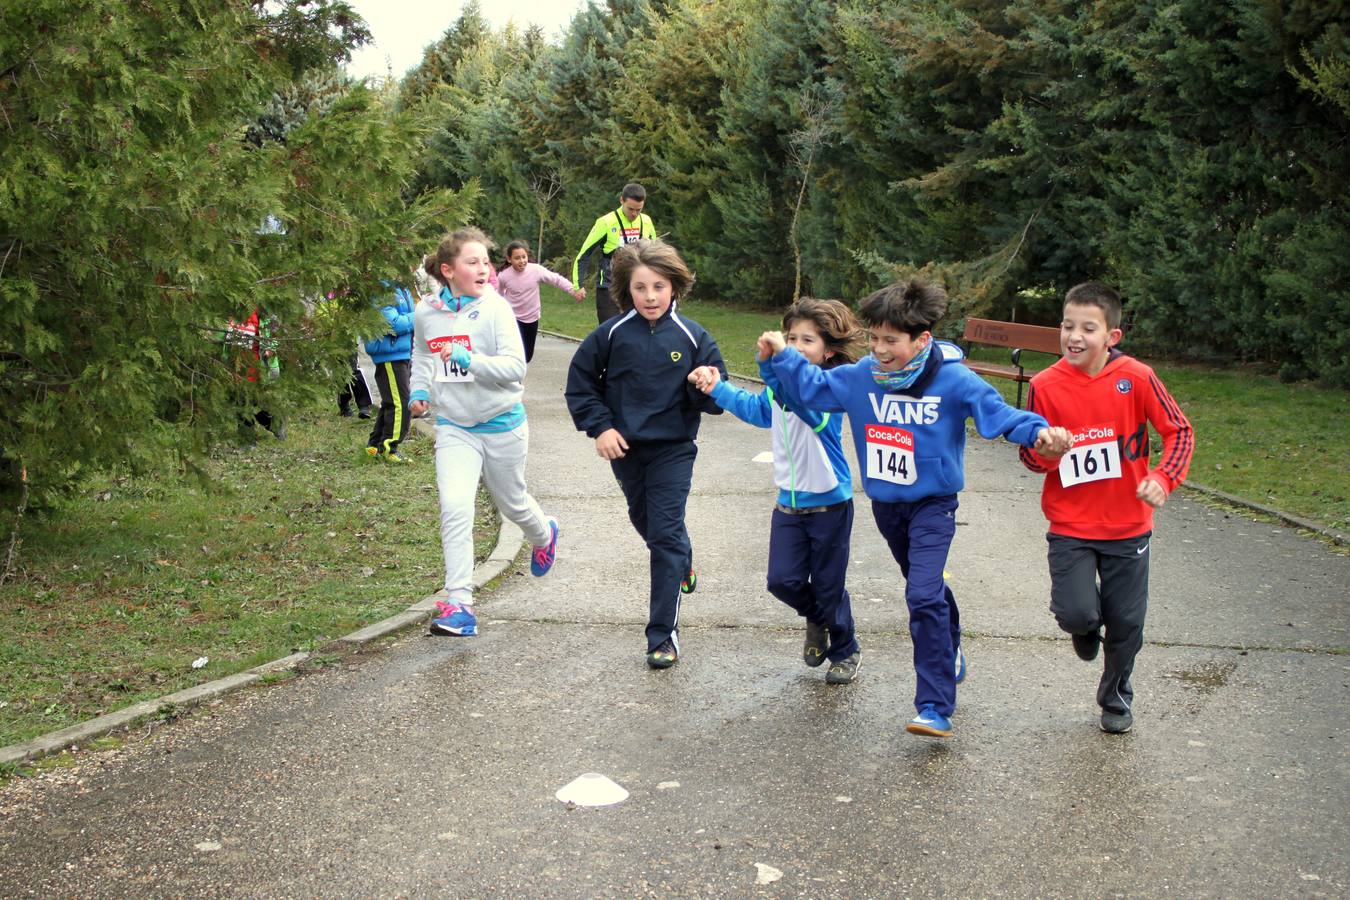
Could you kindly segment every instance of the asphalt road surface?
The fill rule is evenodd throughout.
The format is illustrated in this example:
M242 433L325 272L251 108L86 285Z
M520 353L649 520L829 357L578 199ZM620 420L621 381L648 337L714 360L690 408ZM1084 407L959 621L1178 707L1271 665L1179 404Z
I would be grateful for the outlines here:
M1158 516L1146 645L1136 663L1135 731L1119 737L1099 732L1093 692L1101 664L1080 662L1050 616L1039 481L1020 467L1011 446L972 439L949 572L960 604L970 667L948 741L905 734L915 686L901 579L862 499L857 505L849 579L863 650L860 679L840 687L800 663L801 624L763 589L772 488L768 434L726 416L705 419L688 516L701 580L681 612L683 659L666 673L645 668L646 557L608 467L569 423L560 387L574 345L543 337L527 381L531 490L564 528L553 573L532 579L525 559L479 602L479 638L432 638L415 632L293 680L232 695L177 722L136 734L118 751L76 754L75 765L0 788L0 897L741 896L863 897L1346 896L1350 891L1347 738L1350 559L1287 529L1208 508L1179 493ZM625 802L604 808L567 807L554 792L585 772L602 773L630 792Z

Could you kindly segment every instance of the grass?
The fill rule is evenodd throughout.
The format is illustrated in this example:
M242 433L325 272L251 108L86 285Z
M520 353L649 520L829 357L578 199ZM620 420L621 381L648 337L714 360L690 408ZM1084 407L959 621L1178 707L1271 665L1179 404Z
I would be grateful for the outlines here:
M1276 378L1241 371L1227 372L1164 363L1157 366L1158 374L1183 407L1197 432L1197 448L1190 472L1192 481L1350 532L1350 474L1345 461L1350 458L1350 392L1281 383Z
M292 417L286 443L261 432L255 446L220 450L207 464L208 482L177 478L98 480L53 512L24 520L16 574L0 591L0 745L14 743L138 702L241 671L300 650L308 650L402 609L441 586L442 568L431 442L413 432L402 448L412 463L401 467L371 462L362 453L369 423L322 409ZM496 515L481 493L475 530L476 558L485 557L496 537Z
M1246 369L1229 370L1162 362L1151 362L1192 423L1198 437L1189 480L1344 531L1350 530L1350 469L1343 462L1350 457L1350 392L1304 384L1288 385L1269 375ZM753 344L763 330L779 327L779 311L748 310L713 301L693 299L681 305L682 310L709 330L717 340L731 371L745 375L757 375ZM577 304L563 292L545 287L542 328L582 338L595 327L594 304L590 300ZM976 348L973 357L1007 364L1008 351L995 348ZM1053 363L1057 357L1027 352L1023 364L1033 371ZM1007 400L1013 403L1017 385L1005 379L990 379Z

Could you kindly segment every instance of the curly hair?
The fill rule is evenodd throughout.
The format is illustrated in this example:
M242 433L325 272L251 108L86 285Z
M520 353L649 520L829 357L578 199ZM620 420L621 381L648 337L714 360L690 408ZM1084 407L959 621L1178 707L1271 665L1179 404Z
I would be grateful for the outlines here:
M833 353L824 363L824 368L855 362L861 354L860 350L862 331L857 319L847 305L840 300L803 297L788 307L782 318L782 328L785 333L791 331L794 323L800 321L810 322L818 332L827 350Z

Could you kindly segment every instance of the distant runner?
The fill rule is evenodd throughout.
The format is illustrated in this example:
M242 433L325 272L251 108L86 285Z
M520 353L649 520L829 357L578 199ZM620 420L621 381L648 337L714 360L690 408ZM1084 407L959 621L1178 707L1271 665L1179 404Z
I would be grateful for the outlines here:
M578 288L582 288L589 257L598 245L602 251L596 294L597 323L602 323L621 312L610 296L609 287L611 257L619 247L644 239L655 238L656 232L650 216L642 213L646 198L645 188L641 184L629 183L622 189L619 208L598 218L594 224L574 262L572 281Z

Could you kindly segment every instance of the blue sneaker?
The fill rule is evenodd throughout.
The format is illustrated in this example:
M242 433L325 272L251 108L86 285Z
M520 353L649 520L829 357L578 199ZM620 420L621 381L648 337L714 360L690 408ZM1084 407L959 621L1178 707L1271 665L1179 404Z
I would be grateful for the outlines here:
M476 615L469 609L459 605L442 601L437 601L437 614L431 621L429 630L431 634L462 636L474 636L478 634Z
M967 669L966 659L963 649L958 646L955 661L955 684L959 685L965 680Z
M550 538L548 545L541 547L537 546L533 548L531 563L531 574L537 577L542 577L550 571L556 558L556 548L559 530L556 520L549 518Z
M910 733L920 735L938 737L949 737L954 733L949 719L936 711L932 706L925 706L918 713L906 726L905 730Z

